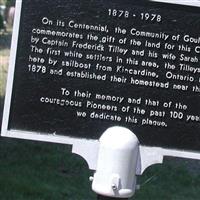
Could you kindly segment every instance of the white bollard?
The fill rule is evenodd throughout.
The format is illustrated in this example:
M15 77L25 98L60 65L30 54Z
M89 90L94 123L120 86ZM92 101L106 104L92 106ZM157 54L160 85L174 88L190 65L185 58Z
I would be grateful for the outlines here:
M100 139L100 144L98 157L97 164L97 168L93 178L92 188L94 192L101 195L110 197L123 198L128 198L134 195L136 187L136 169L138 157L139 149L139 143L137 137L128 129L121 127L113 127L108 129L107 129Z

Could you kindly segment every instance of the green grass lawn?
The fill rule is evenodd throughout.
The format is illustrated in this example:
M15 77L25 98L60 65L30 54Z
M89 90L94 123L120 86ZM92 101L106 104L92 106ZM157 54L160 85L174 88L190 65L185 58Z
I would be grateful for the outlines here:
M152 177L151 181L141 186L141 190L136 194L135 199L140 199L140 200L144 199L155 200L195 200L199 199L200 195L200 173L192 173L185 165L183 161L182 161L178 163L174 161L176 160L168 160L168 162L163 162L165 163L157 167L156 165L149 168L142 176L140 180L142 183L146 179L147 181L149 177ZM195 162L193 162L189 164L195 164Z
M5 139L1 139L0 146L0 199L7 200L63 200L94 199L94 195L90 190L90 185L88 178L90 175L87 165L84 161L77 156L71 154L69 146L24 141Z
M0 130L1 128L1 121L3 109L3 103L5 91L6 84L6 80L8 68L9 58L10 47L11 39L11 35L12 31L11 30L6 34L0 34Z
M11 40L11 31L4 35L0 35L0 97L4 96L5 91L6 79L8 67L9 59L10 46ZM1 101L0 103L1 105Z
M5 200L91 200L96 199L96 195L91 190L91 184L88 179L93 173L93 172L89 170L85 161L78 156L71 153L71 147L66 145L62 145L46 143L1 138L0 143L0 199ZM138 177L138 183L141 183L141 188L131 200L198 200L200 196L200 173L197 171L191 172L187 168L186 161L176 162L172 160L168 160L162 165L155 165L146 170L144 174L140 177Z

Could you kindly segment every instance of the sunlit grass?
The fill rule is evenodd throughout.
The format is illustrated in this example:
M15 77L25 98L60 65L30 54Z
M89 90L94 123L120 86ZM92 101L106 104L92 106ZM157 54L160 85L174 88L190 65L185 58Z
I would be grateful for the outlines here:
M0 35L0 124L2 121L2 116L4 100L6 84L7 73L8 69L9 60L10 48L11 36L11 32L6 35ZM0 125L0 130L1 128L1 123Z
M8 65L9 61L8 63L9 57L7 56L2 56L0 51L0 97L3 97L5 93L6 81L8 66Z
M5 89L7 73L9 61L10 48L11 38L11 29L7 34L3 35L0 35L0 94L1 100L5 93Z
M4 57L8 57L10 52L10 49L6 48L2 49L0 49L0 56Z

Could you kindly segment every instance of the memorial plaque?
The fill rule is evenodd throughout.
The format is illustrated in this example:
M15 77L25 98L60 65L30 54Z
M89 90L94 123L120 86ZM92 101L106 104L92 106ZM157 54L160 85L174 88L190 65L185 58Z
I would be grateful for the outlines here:
M138 0L89 0L85 1L77 0L28 0L24 1L17 1L17 13L12 50L12 60L10 66L7 95L4 115L3 136L21 137L35 139L40 135L45 142L47 137L53 142L55 137L81 139L98 139L107 128L117 125L129 128L135 133L142 145L189 151L200 151L200 67L199 63L200 57L200 11L199 7Z

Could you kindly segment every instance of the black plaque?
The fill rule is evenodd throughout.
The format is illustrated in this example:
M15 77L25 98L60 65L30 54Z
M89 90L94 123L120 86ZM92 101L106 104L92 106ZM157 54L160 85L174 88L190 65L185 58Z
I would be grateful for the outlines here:
M142 145L187 150L200 150L200 68L199 64L200 54L200 8L180 5L165 4L139 0L58 0L27 0L22 2L15 66L13 86L8 124L8 130L47 134L51 134L76 138L98 139L107 128L117 125L127 127L135 133Z

